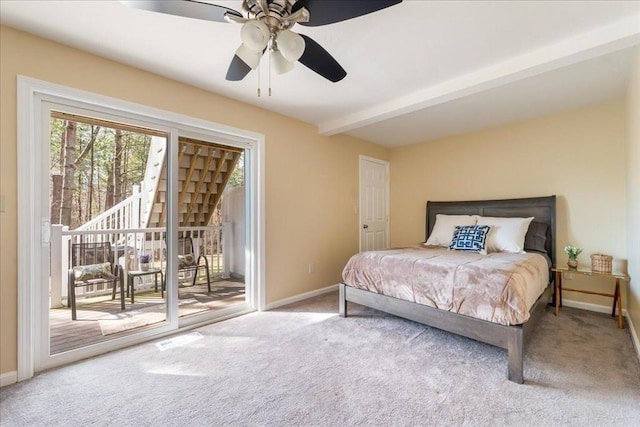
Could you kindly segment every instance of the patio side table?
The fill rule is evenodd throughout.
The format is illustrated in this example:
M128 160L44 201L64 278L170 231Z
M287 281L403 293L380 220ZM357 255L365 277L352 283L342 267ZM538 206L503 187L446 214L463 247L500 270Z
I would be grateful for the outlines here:
M153 268L144 271L140 270L134 270L128 271L127 276L127 295L130 291L131 303L134 304L134 279L137 277L141 278L147 275L154 275L155 287L155 292L159 291L158 290L158 275L160 276L161 296L164 297L164 275L161 269Z

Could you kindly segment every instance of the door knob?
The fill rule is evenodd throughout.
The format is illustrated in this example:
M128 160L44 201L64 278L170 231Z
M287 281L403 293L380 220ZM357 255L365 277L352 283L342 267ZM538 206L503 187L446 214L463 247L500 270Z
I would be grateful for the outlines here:
M367 229L369 226L366 224L364 224L363 227L363 229Z

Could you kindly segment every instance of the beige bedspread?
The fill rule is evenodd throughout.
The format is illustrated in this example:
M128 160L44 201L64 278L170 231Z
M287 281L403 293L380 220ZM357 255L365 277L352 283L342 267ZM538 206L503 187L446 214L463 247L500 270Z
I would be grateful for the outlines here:
M451 251L445 248L421 246L365 252L353 256L343 270L343 278L346 285L405 300L505 325L520 324L528 320L530 309L549 283L549 269L546 259L538 253L491 253L487 255L461 251Z

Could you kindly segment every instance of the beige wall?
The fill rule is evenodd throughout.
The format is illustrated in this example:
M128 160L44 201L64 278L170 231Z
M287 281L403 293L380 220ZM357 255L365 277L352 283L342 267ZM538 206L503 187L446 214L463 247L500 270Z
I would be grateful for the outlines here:
M586 248L580 262L589 263L588 253L602 252L633 261L629 267L631 277L640 277L640 262L638 249L640 208L640 73L632 80L627 103L613 103L445 139L390 150L345 136L328 138L318 135L315 127L5 27L0 27L0 194L5 199L5 211L0 213L0 374L16 370L17 306L16 78L18 74L266 134L266 263L267 303L337 283L345 260L358 249L358 219L353 207L358 203L358 154L391 160L391 242L393 246L423 241L425 201L524 197L556 194L558 198L558 249L569 243ZM629 306L636 329L640 323L640 280L633 281ZM580 279L571 286L609 289L609 284ZM572 299L608 305L610 300L571 294ZM315 274L308 274L308 264L315 263ZM561 251L558 262L567 260ZM636 65L640 71L640 53Z
M636 330L636 333L640 333L640 48L636 48L633 73L629 84L627 100L627 143L626 147L627 173L627 233L629 265L629 273L631 277L630 294L628 305L629 316Z
M16 75L22 75L248 130L266 134L266 267L267 303L338 283L341 278L341 271L349 256L358 251L358 219L354 211L358 196L358 154L388 160L387 149L346 136L326 137L318 135L316 127L198 89L14 30L3 26L0 30L1 95L0 128L0 194L5 198L5 211L0 214L0 373L15 371L17 367L17 216ZM308 274L308 265L313 261L316 272Z
M401 245L424 241L425 205L428 200L461 200L492 199L557 195L557 236L558 264L564 264L567 259L561 248L569 244L586 249L579 257L580 262L590 265L589 254L600 252L612 255L618 260L626 259L625 124L625 107L623 102L593 107L454 137L393 149L391 153L391 245ZM611 292L613 285L575 276L571 287L594 287ZM611 299L567 292L564 298L605 305L611 304Z

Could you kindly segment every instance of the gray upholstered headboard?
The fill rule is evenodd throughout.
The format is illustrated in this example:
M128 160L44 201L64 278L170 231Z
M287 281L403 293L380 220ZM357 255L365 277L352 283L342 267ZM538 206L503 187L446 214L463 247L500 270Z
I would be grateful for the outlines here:
M554 266L556 262L555 244L556 234L556 196L514 199L443 202L437 202L431 201L427 202L426 233L427 238L431 234L437 214L460 215L477 215L497 217L534 217L532 225L537 222L548 225L545 249Z

